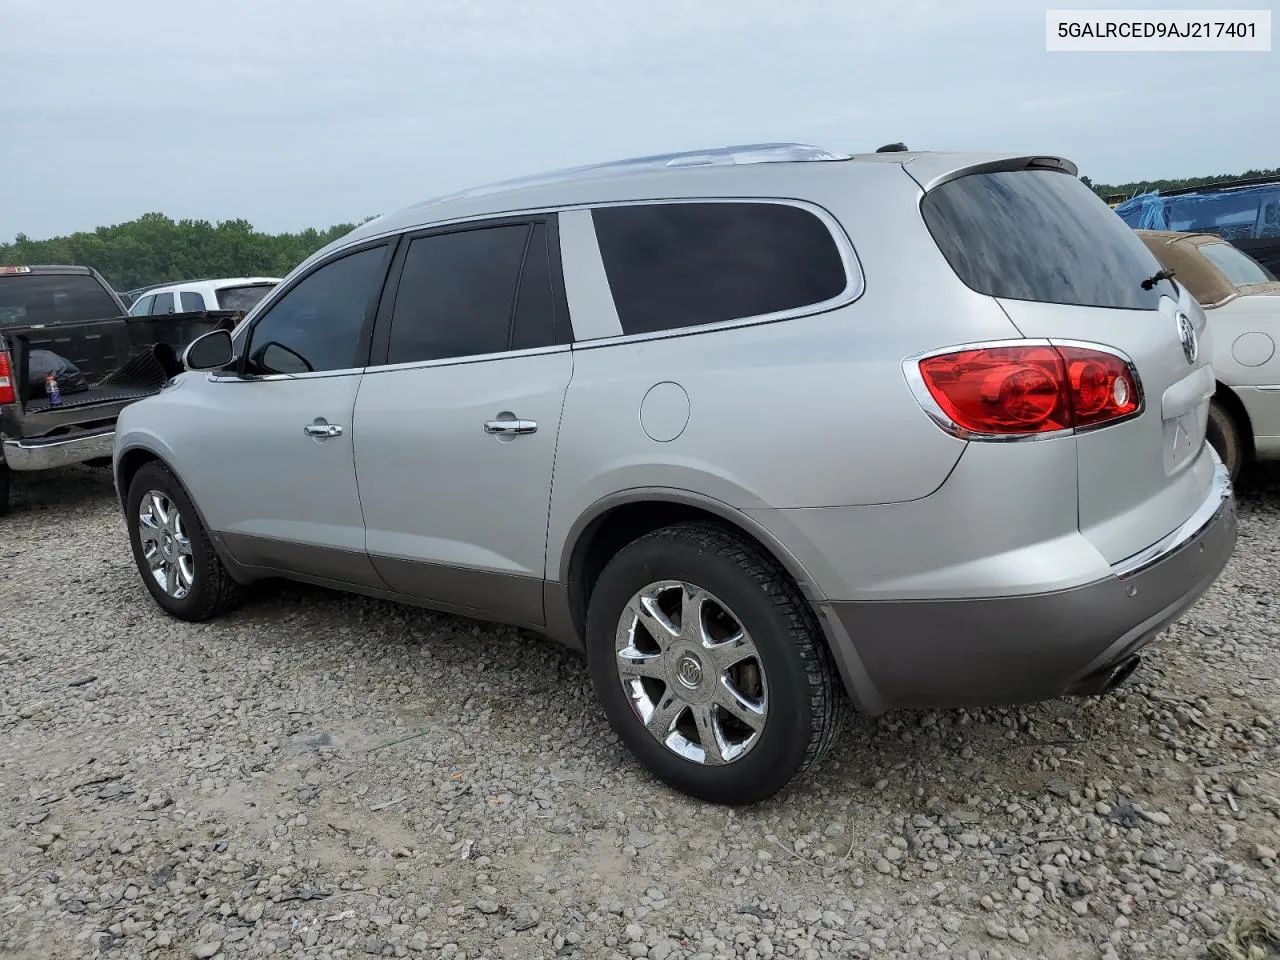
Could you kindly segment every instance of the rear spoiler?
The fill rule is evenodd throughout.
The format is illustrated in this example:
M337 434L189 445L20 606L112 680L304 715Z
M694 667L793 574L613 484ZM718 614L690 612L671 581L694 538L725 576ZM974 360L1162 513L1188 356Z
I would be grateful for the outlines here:
M974 174L1028 170L1050 170L1078 176L1078 166L1065 158L1049 155L1033 155L921 153L903 160L903 169L927 192L960 177Z

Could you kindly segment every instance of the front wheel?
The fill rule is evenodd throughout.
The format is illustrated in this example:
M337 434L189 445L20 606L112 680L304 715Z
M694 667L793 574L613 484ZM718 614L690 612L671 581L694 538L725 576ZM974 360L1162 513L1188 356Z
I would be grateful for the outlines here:
M129 486L126 516L135 563L149 592L160 607L176 618L189 621L208 620L239 605L243 589L231 578L214 550L190 499L174 475L159 462L150 462L140 468Z
M1240 473L1244 458L1243 439L1236 419L1228 408L1215 398L1210 405L1206 431L1206 437L1217 453L1229 472L1231 481L1235 483Z
M682 523L650 533L624 548L606 565L591 595L587 620L587 651L593 684L613 728L634 755L661 781L700 800L736 806L768 799L812 769L829 750L848 705L812 610L780 566L755 544L709 523Z

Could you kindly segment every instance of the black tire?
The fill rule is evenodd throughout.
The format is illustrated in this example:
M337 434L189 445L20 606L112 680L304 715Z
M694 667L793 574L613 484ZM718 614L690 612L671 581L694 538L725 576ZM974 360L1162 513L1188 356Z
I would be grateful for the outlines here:
M6 464L0 462L0 516L4 516L9 513L10 505L11 481L11 471Z
M842 726L849 704L813 612L783 568L753 542L710 523L692 522L674 525L649 534L624 547L604 568L590 597L586 628L587 655L593 684L613 729L640 762L662 782L695 798L719 804L744 805L768 799L807 774L826 754ZM646 586L664 580L679 581L704 589L727 608L753 641L767 685L767 713L755 741L743 755L722 765L711 765L677 754L647 730L623 685L615 641L620 621L631 599ZM645 681L645 690L675 690L673 681Z
M1236 482L1243 466L1245 452L1241 432L1235 417L1228 408L1215 398L1210 405L1206 433L1207 438L1229 471L1231 482Z
M161 463L153 461L140 468L133 478L127 496L126 520L135 563L144 584L155 601L165 612L178 619L193 622L206 621L233 609L243 602L244 590L230 576L211 545L207 534L190 498L170 470ZM194 577L188 591L181 597L170 596L153 576L143 548L139 515L143 500L152 491L162 494L177 507L189 544Z

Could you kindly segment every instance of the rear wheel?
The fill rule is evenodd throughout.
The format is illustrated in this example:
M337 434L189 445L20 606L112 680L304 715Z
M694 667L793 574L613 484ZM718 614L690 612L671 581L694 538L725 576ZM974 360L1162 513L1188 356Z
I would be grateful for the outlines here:
M594 686L613 728L636 757L658 778L679 791L709 802L736 805L764 801L813 768L830 749L848 704L811 609L779 565L753 543L709 523L684 523L650 533L622 549L603 570L591 596L587 621L588 658Z
M131 482L127 499L127 517L131 545L137 567L149 592L162 609L176 618L189 621L208 620L237 606L243 598L243 590L229 575L214 550L189 497L172 473L159 462L151 462L140 468Z
M1215 397L1210 404L1206 433L1207 438L1227 468L1233 483L1237 480L1243 464L1243 438L1236 418L1228 408Z

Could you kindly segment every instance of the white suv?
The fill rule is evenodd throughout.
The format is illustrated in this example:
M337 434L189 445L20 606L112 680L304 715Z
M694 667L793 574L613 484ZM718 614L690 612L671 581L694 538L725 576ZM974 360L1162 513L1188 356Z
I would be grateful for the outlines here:
M132 316L160 315L217 310L247 312L255 306L280 282L280 278L262 277L239 277L185 281L150 289L137 299L128 312Z

